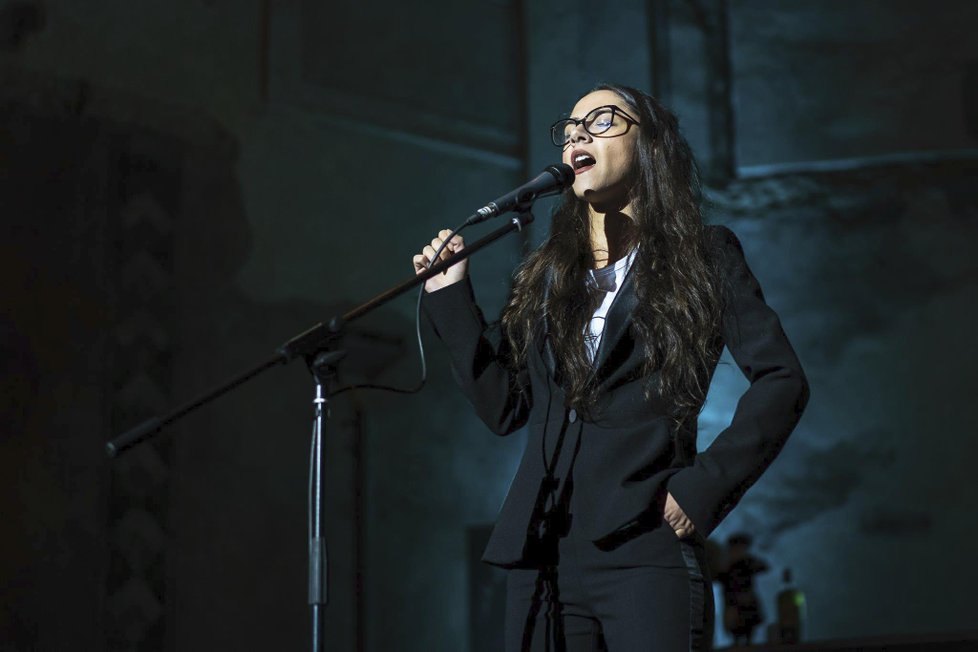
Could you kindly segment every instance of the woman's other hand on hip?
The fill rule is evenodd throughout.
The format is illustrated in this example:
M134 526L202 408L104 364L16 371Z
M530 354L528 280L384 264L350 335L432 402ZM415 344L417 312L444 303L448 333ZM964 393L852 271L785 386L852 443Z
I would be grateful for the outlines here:
M682 538L693 534L696 528L673 497L671 493L667 492L664 510L664 519L673 529L677 537Z

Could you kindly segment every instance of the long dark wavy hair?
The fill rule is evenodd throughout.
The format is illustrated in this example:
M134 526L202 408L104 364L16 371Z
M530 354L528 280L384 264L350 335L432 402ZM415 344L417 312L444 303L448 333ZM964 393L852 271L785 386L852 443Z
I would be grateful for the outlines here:
M701 193L698 170L688 144L679 131L677 117L648 94L626 86L602 84L589 91L608 90L618 94L640 123L629 196L635 218L629 232L629 247L639 246L631 271L638 300L631 325L644 350L645 396L659 393L675 406L673 417L677 428L700 411L712 373L710 366L722 346L719 330L722 307L722 292L716 263L708 250L700 208ZM588 204L569 189L564 192L554 214L548 239L528 256L516 272L511 297L500 318L515 367L522 368L533 345L542 336L543 316L547 315L561 385L567 393L568 403L587 410L597 399L595 382L583 335L601 298L587 283L588 270L596 264L591 244Z

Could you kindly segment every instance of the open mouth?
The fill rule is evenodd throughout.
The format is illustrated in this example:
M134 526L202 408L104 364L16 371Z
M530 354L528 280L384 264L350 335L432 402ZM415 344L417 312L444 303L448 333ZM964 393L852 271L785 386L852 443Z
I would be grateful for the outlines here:
M576 174L580 174L589 170L596 164L595 158L589 153L583 150L575 150L572 154L571 160L572 166Z

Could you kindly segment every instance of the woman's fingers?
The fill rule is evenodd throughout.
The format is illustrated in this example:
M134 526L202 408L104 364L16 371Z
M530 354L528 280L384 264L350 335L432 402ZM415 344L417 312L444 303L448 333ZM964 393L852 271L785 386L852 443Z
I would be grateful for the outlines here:
M454 252L454 245L450 243L441 250L440 259L445 260L451 256ZM431 245L434 251L436 251L441 248L444 242L443 238L436 237L431 241Z
M436 262L446 261L464 248L464 240L459 236L448 237L452 235L452 230L442 229L438 234L429 244L423 247L421 253L414 255L412 259L416 274L420 274ZM429 278L425 284L426 290L433 291L454 283L465 277L468 268L467 261L463 260L449 268L444 269L436 278ZM440 254L436 260L435 253L440 250Z
M435 254L437 250L436 246L428 245L423 248L422 253L431 261L435 259ZM443 251L441 258L444 260L445 256Z
M461 235L455 235L452 239L447 248L454 251L458 251L464 248L464 241ZM439 243L442 242L452 234L451 230L445 229L438 232L438 237Z
M420 254L413 256L413 262L416 273L420 273L428 267L429 259L427 256Z
M667 493L663 514L664 519L674 530L677 536L681 538L694 533L695 527L680 506L675 500L670 492Z

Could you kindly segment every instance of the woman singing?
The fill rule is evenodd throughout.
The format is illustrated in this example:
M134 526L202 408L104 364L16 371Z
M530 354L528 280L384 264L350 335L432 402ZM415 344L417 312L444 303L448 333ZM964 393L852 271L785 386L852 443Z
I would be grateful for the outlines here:
M713 632L712 582L705 561L705 540L774 459L798 421L809 397L808 381L775 313L766 303L735 234L724 226L704 226L699 206L699 180L690 148L679 132L676 117L648 95L629 87L603 84L579 100L568 117L552 125L552 140L577 174L553 215L550 236L520 267L497 329L489 327L477 305L464 261L426 282L425 311L449 351L457 379L481 419L500 436L527 426L527 445L482 560L507 569L506 650L609 650L613 652L709 650ZM696 454L697 419L724 344L750 383L729 425L705 451ZM427 267L449 232L444 230L412 260L417 272ZM441 255L444 259L465 246L457 235Z

